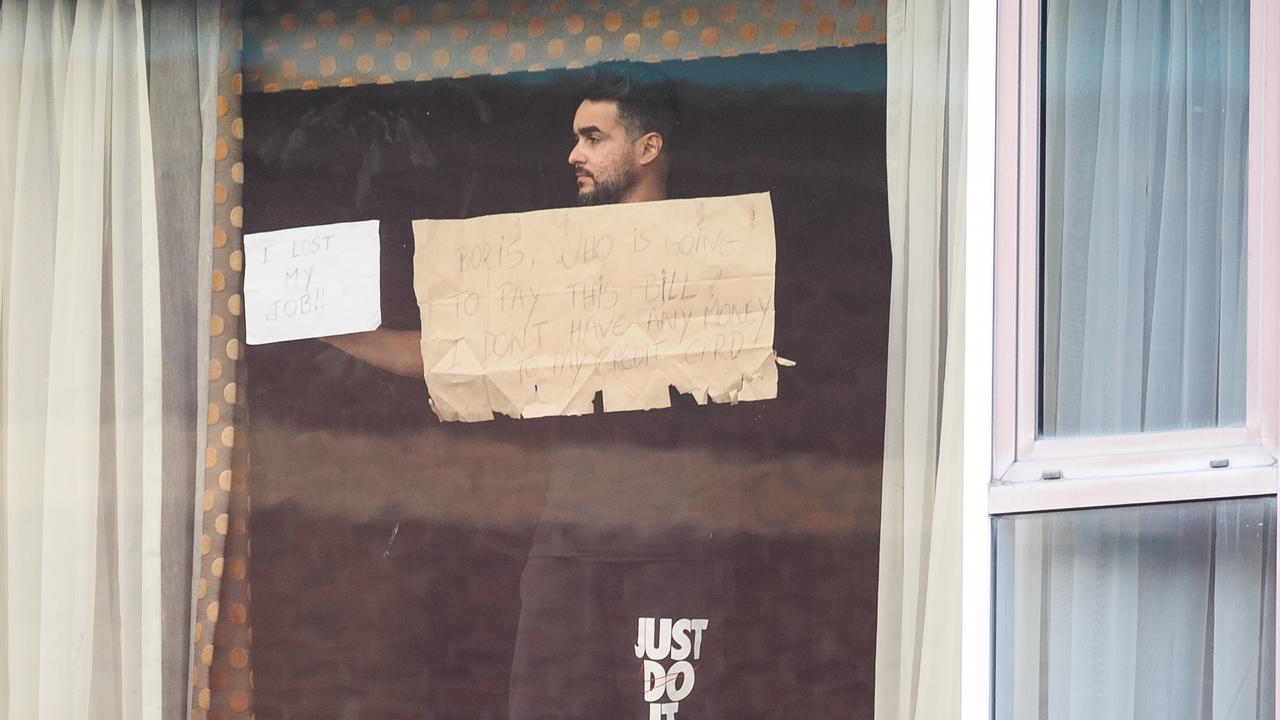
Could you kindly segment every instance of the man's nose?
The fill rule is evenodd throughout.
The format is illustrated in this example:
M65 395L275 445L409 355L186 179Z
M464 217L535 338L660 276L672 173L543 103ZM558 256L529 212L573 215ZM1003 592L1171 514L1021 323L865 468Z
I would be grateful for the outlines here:
M575 144L568 157L569 164L575 166L585 164L585 158L581 150L581 142Z

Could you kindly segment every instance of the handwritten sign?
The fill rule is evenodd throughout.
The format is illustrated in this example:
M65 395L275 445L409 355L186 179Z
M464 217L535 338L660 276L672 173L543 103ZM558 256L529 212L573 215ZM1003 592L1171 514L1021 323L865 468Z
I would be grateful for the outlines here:
M442 420L480 421L492 419L495 412L519 418L592 413L596 393L602 393L605 412L669 407L671 386L703 403L750 401L777 397L777 371L773 346L775 243L770 196L764 194L562 209L457 220L415 220L415 288L422 316L425 377L434 410Z
M246 314L246 342L251 345L372 330L381 325L379 221L365 221L280 230L246 235L243 242L246 261L244 287Z

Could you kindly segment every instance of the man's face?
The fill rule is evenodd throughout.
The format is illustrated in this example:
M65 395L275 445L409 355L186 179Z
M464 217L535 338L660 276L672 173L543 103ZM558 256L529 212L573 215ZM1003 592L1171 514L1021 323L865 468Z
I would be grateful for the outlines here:
M634 142L630 139L626 126L618 119L617 104L612 101L587 101L582 102L575 115L573 126L576 143L568 158L577 175L578 201L580 205L595 205L619 202L637 183L639 165Z

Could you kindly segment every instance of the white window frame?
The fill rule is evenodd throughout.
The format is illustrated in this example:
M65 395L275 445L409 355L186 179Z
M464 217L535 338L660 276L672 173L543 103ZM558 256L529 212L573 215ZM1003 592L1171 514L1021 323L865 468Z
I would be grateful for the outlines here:
M1245 426L1090 437L1043 438L1038 435L1038 328L1040 79L1041 1L1001 2L998 17L997 126L995 216L995 279L993 476L989 494L990 514L1275 494L1280 473L1277 469L1277 425L1280 420L1280 317L1276 284L1280 279L1280 250L1274 237L1277 194L1267 203L1265 190L1280 178L1275 163L1276 132L1268 139L1265 129L1277 122L1274 73L1267 74L1268 39L1280 39L1274 30L1276 10L1274 0L1251 0L1247 269L1246 421Z
M974 720L993 717L993 552L991 519L1017 513L1276 494L1280 479L1276 458L1280 453L1280 2L1252 0L1249 117L1246 420L1245 427L1083 438L1038 438L1037 433L1037 321L1038 186L1040 0L969 0L968 43L965 292L965 425L962 512L960 717Z

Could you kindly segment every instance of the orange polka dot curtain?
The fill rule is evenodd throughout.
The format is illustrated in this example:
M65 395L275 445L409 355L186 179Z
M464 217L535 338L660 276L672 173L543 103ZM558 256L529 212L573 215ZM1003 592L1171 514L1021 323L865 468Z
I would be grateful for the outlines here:
M885 3L881 0L753 0L720 2L652 0L485 0L393 4L385 2L318 2L265 0L246 10L244 58L248 90L264 92L488 74L579 67L610 58L655 61L847 46L885 42Z
M230 0L222 5L217 108L218 136L215 147L212 297L210 327L208 442L205 452L205 481L197 521L200 529L195 612L193 621L192 718L250 718L251 691L248 565L249 560L247 466L242 434L237 431L246 421L243 402L244 368L240 362L243 338L241 280L243 268L241 187L245 179L240 150L245 131L239 110L244 78L240 70L243 35L240 2Z
M807 50L886 42L885 0L486 0L394 3L383 0L230 0L224 3L216 147L214 257L208 426L195 619L192 718L230 720L253 716L251 565L251 467L246 449L245 367L240 363L243 338L242 315L243 228L241 142L248 131L240 116L241 93L268 93L579 67L610 59L656 61Z

